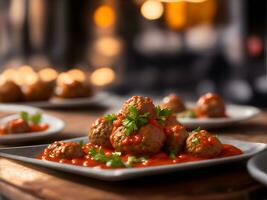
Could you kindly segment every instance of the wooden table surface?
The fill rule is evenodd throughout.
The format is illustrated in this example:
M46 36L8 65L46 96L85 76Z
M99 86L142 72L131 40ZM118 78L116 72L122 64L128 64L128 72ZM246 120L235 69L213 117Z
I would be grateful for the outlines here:
M44 199L49 200L56 199L61 200L76 199L82 200L86 199L105 200L140 199L151 199L155 200L168 199L177 199L181 200L190 199L198 199L196 200L209 199L237 200L258 199L261 195L266 195L264 186L253 180L246 170L246 161L217 166L179 173L171 173L119 182L107 182L75 175L65 173L3 158L0 158L0 193L10 199L19 200ZM86 135L89 125L99 116L104 112L104 110L83 108L66 111L47 111L47 112L63 119L67 125L63 132L45 141L38 141L38 143L47 143L55 140L81 136ZM223 129L216 130L217 133L228 137L250 141L267 143L267 112L264 112L255 118L241 124Z

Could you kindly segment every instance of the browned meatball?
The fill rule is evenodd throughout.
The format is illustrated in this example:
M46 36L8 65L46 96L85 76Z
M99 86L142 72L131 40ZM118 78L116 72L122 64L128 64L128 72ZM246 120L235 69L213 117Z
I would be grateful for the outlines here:
M41 81L43 80L37 80L36 82L23 86L23 91L26 101L42 101L50 99L50 98L53 94L54 86L52 83Z
M112 132L113 126L112 122L105 119L104 117L97 119L92 125L89 131L88 138L89 136L89 141L94 144L107 147L110 148L112 148L112 146L110 142L110 136Z
M186 151L191 154L199 157L208 158L212 158L218 156L221 152L223 148L223 146L217 137L211 134L204 130L202 130L198 132L194 132L187 138L186 143Z
M7 81L1 85L0 88L0 102L18 102L23 101L24 97L20 87L15 83L12 81Z
M5 126L5 131L9 134L26 133L31 132L31 129L29 125L26 120L20 119L16 119L9 121Z
M221 98L217 95L212 93L208 93L202 96L201 96L197 102L196 109L197 114L201 117L208 117L212 118L221 117L225 117L225 107L224 103Z
M81 145L75 142L70 142L56 141L48 146L48 147L46 148L50 150L49 157L54 158L62 159L63 158L68 159L79 158L83 156L84 154Z
M92 91L89 85L83 83L79 81L74 80L69 83L67 82L63 82L57 85L55 92L58 97L65 98L74 98L83 97L87 97L92 95Z
M127 153L135 155L149 155L154 154L160 151L163 146L165 141L165 137L166 137L163 131L156 127L150 124L147 124L140 128L138 132L137 133L133 133L129 136L126 136L125 132L123 127L119 127L111 136L111 138L112 144L116 151L119 151L123 153Z
M182 151L185 145L186 140L188 136L188 132L186 131L185 127L179 124L174 125L165 127L165 132L167 137L166 138L165 149L169 152L173 152L178 153Z
M181 98L180 99L177 95L173 94L169 94L171 95L167 96L163 99L163 103L159 106L162 108L166 108L171 109L173 112L178 113L176 112L181 112L185 110L185 106Z
M136 108L139 113L139 114L143 114L147 112L149 113L149 118L156 118L156 112L155 105L154 105L152 100L150 97L134 96L133 96L124 103L120 113L124 116L126 116L128 112L129 107L132 106Z

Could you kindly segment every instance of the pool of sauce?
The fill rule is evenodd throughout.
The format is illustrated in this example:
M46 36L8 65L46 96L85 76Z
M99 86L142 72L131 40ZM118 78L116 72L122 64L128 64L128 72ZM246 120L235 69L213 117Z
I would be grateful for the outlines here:
M147 160L141 163L136 163L131 166L136 168L145 167L165 165L169 165L188 162L204 160L213 159L213 158L204 158L198 157L185 153L181 153L177 155L174 159L170 159L168 155L168 154L164 153L164 152L160 152L156 154L147 158ZM114 169L110 167L108 167L104 164L97 162L92 159L90 155L88 155L89 148L93 147L97 147L96 146L90 143L83 145L83 151L85 152L85 156L81 157L82 158L66 159L52 158L49 156L50 152L50 150L46 148L42 154L38 157L38 159L45 160L62 163L75 165L79 166L90 167L96 167L106 169ZM233 156L242 154L243 152L239 149L229 144L223 144L223 149L220 154L216 157L215 158L221 158ZM104 151L106 156L109 156L115 150L113 150L102 148ZM132 155L124 155L120 157L123 161L127 161L128 157Z

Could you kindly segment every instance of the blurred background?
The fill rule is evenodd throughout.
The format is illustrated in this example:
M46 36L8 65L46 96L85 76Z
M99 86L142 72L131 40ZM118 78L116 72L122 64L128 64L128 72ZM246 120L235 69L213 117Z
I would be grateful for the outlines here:
M263 107L267 107L267 80L264 49L266 22L266 1L244 0L179 0L175 2L163 2L156 0L80 0L76 1L66 0L0 0L0 61L1 71L27 65L37 70L48 67L52 67L60 71L76 68L88 71L88 75L93 86L120 95L142 94L156 96L163 96L173 91L187 99L195 99L201 94L211 91L219 93L227 101L242 104L251 104Z

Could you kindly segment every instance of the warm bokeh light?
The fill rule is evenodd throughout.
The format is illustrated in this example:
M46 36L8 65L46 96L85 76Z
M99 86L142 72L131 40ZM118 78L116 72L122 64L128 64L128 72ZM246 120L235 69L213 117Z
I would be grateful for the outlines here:
M116 16L114 10L109 6L105 5L101 5L103 6L98 7L95 12L94 15L94 21L96 25L102 28L106 28L110 27L115 24Z
M24 66L19 67L17 70L18 73L22 75L34 72L34 70L32 69L33 68L27 65L22 65Z
M207 0L159 0L162 2L186 2L199 3L206 1Z
M165 14L166 22L169 27L173 29L179 29L183 28L186 24L186 17L187 19L186 12L186 2L180 2L178 3L170 3L166 4L166 10Z
M159 19L163 14L164 8L161 2L160 2L156 0L146 0L141 7L141 13L145 19L152 20Z
M18 81L18 82L21 81L21 83L19 84L31 85L37 82L38 80L39 82L39 77L37 73L33 72L31 73L29 73L23 77L19 78Z
M4 71L1 76L5 78L7 80L13 80L17 73L18 72L14 69L8 69L4 70Z
M107 57L112 57L118 55L120 51L122 46L121 47L121 42L117 39L113 37L103 37L96 40L95 45L95 50L100 54Z
M70 70L67 72L71 77L73 79L80 82L84 82L86 80L86 76L84 72L79 69L73 69L71 70Z
M64 73L60 73L57 79L57 85L61 85L70 84L74 82L74 80L71 76L71 75L66 72L62 72Z
M115 77L115 72L110 68L98 68L100 69L96 69L91 75L91 82L95 85L99 86L103 86L109 84L114 81Z
M57 79L58 73L55 69L51 68L45 68L41 70L38 73L41 80L44 81L48 82L53 81Z

